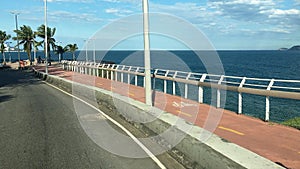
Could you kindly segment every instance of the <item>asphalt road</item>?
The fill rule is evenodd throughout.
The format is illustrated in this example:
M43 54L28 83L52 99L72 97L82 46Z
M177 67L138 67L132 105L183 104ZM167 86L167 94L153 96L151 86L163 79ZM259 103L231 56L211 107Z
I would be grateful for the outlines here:
M70 168L74 169L79 168L85 169L90 168L116 168L120 169L125 168L135 169L142 168L159 168L155 162L150 158L135 159L122 157L111 153L103 149L92 141L85 133L80 124L74 111L73 100L72 98L49 86L40 80L33 78L31 74L20 71L6 70L0 70L0 169L20 168L24 169L28 168L32 169L37 168Z

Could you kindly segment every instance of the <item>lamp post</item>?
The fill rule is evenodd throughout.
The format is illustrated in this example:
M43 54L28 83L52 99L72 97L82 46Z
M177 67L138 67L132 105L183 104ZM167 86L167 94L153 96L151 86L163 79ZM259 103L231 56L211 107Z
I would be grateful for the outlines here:
M16 30L18 31L18 15L21 14L15 11L12 11L11 14L13 14L15 17ZM20 52L19 45L19 41L18 32L17 34L17 46L18 50L17 48L18 52L18 57L19 67L20 69Z
M44 12L45 28L45 38L44 42L45 48L45 56L46 54L45 58L45 62L46 66L45 69L45 73L48 74L48 43L47 28L47 0L44 0Z
M143 0L143 18L144 34L143 32L144 38L144 57L145 75L145 99L146 105L152 106L152 98L151 81L151 73L150 68L151 70L150 55L150 48L149 29L149 12L148 14L149 9L148 4L148 0Z
M93 57L94 65L96 62L96 55L95 44L95 40L97 39L92 39L93 41Z
M90 40L84 40L86 49L86 53L85 58L86 56L86 62L88 62L88 52L87 47L88 49L87 45L88 47L88 41Z
M96 55L95 44L95 40L94 43L94 51L93 55L94 61L94 65L96 62Z

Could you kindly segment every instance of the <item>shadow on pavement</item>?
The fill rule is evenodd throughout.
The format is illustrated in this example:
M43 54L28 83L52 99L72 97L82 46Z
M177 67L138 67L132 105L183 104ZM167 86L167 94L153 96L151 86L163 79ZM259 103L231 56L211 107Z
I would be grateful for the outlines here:
M13 97L12 95L3 95L1 96L0 97L0 103L3 102L11 100Z

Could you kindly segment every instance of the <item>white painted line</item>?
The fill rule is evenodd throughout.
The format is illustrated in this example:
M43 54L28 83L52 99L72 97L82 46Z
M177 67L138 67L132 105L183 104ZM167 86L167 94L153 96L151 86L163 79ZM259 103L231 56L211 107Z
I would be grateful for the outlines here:
M47 82L44 82L48 85L60 91L65 94L74 98L80 101L89 106L100 113L107 119L124 131L136 144L140 146L151 159L162 169L166 169L166 168L157 158L148 148L144 145L129 131L123 126L119 123L103 112L97 108L85 101L80 98L73 95L69 93L64 91L57 87Z

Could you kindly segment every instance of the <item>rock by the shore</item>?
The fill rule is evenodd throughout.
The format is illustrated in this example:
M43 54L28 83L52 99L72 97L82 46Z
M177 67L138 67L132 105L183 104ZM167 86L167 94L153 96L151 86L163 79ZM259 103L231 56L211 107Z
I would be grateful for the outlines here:
M288 50L288 48L287 48L281 48L277 50L284 51Z
M296 45L292 47L288 50L291 50L296 51L294 50L300 51L300 45Z

